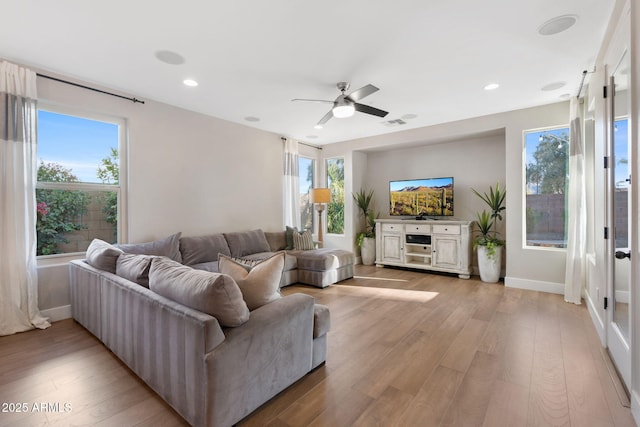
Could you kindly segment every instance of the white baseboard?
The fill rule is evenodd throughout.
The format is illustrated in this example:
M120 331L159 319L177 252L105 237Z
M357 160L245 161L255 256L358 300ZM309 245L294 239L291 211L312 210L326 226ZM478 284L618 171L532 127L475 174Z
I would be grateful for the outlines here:
M640 395L639 397L636 391L632 391L631 394L631 412L636 424L640 425Z
M56 307L50 309L40 310L41 316L48 318L50 322L54 322L70 318L72 317L71 312L71 305L64 306Z
M551 282L538 281L534 280L524 279L509 277L505 277L504 281L506 287L545 292L564 295L564 284Z
M593 300L591 298L588 293L585 292L583 296L584 299L593 324L599 337L601 343L604 347L606 342L605 333L605 326L604 319L601 318Z

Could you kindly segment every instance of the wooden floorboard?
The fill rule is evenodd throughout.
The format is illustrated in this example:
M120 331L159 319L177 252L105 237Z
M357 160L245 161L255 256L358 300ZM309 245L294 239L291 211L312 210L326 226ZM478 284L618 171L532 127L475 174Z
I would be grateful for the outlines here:
M284 295L299 292L314 296L318 302L330 306L332 326L328 336L328 357L325 363L241 421L237 427L367 426L636 426L628 408L623 406L586 308L563 302L562 296L522 290L455 277L397 269L356 266L356 277L325 289L294 285L283 290ZM0 426L184 426L186 422L87 331L72 320L64 320L43 331L38 330L0 338L0 403L27 403L28 411L19 413L0 412ZM71 403L71 411L34 411L33 404Z

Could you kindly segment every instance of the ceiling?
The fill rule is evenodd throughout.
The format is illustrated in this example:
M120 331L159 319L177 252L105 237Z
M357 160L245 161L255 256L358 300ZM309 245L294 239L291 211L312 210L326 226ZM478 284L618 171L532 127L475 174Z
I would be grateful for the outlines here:
M615 0L454 0L446 1L400 0L394 2L363 0L327 0L320 2L294 0L244 1L185 0L170 2L118 0L102 1L70 0L13 0L3 3L0 30L0 57L74 79L107 87L137 98L159 101L317 145L365 137L505 111L558 102L578 92L583 70L592 70ZM320 131L313 127L331 107L330 103L290 102L294 98L334 99L340 94L335 85L339 81L350 81L352 91L370 83L381 89L359 102L389 111L385 119L360 113L346 119L331 119ZM576 25L559 34L543 36L538 33L539 26L556 16L577 15ZM185 58L182 64L174 65L158 60L157 51L171 51ZM195 79L200 85L189 88L182 83L185 78ZM564 81L564 87L542 91L545 86ZM492 92L483 89L490 82L501 86ZM404 124L384 124L401 118Z

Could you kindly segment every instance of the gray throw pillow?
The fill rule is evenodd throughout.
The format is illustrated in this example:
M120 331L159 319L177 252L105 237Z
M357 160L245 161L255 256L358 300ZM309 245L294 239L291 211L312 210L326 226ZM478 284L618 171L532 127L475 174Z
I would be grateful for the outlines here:
M281 298L279 285L281 281L285 262L285 252L278 252L278 253L252 266L248 265L243 262L238 262L227 256L221 255L218 262L218 266L220 273L226 274L232 277L238 285L249 310L254 310L264 305Z
M224 235L221 233L202 236L184 237L180 237L180 250L182 257L182 263L189 266L202 263L217 261L219 253L226 255L230 255L231 253Z
M151 264L155 256L124 253L118 257L116 265L116 270L115 274L128 280L139 284L147 288L149 287L149 273Z
M181 232L176 233L163 239L143 243L123 244L119 244L116 246L126 253L164 256L178 262L182 262L182 257L180 251L179 243Z
M294 227L286 226L286 232L285 230L286 238L286 245L285 249L288 250L292 250L294 249L293 236L294 232L298 231L296 227Z
M260 228L253 231L224 233L225 238L229 246L232 257L241 257L247 255L263 252L270 252L270 248L264 233Z
M93 239L86 251L86 257L87 263L95 268L116 274L116 265L118 258L123 252L123 251L104 241L99 239Z
M159 257L152 260L149 276L149 288L158 294L189 307L208 314L216 318L221 325L227 327L237 327L248 321L250 314L239 287L233 279L229 276L222 274L193 269L166 258Z

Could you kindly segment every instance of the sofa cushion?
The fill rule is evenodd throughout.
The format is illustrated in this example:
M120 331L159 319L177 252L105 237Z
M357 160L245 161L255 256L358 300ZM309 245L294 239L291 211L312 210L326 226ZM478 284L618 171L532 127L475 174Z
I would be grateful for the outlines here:
M128 280L139 284L147 288L149 287L149 272L152 261L155 256L147 255L122 253L118 258L116 265L116 270L115 274Z
M229 276L222 274L193 269L166 258L157 257L152 262L149 277L149 286L151 290L165 297L192 308L214 316L222 326L231 327L240 326L248 320L250 314L239 287L233 279Z
M297 227L294 227L286 226L285 235L286 242L286 246L285 249L288 250L292 250L294 249L293 240L293 236L294 232L297 232Z
M306 230L301 233L296 230L293 233L294 250L314 250L314 244L312 236L311 230Z
M284 231L277 232L264 232L266 238L270 248L270 252L275 252L287 249L287 245L286 232Z
M116 265L118 257L123 253L123 251L112 245L100 239L93 239L86 251L86 259L88 264L95 268L113 273L116 273Z
M133 254L140 254L164 256L181 263L182 259L179 248L179 240L182 232L177 233L165 238L149 242L128 244L120 244L116 246L122 250L122 251Z
M328 307L324 305L318 304L314 304L314 318L313 337L316 338L325 335L330 329L331 324L330 321L330 312Z
M251 265L256 263L267 259L273 256L275 252L261 252L236 258L240 263ZM289 253L285 253L285 262L284 271L289 271L297 268L297 261L295 256Z
M296 256L298 269L316 271L324 271L336 269L344 266L353 264L353 253L345 250L326 248L309 251L291 251L290 254Z
M231 255L229 247L223 233L191 237L182 237L179 242L181 255L183 264L191 266L197 264L214 261L217 262L219 254Z
M281 298L280 291L280 284L284 268L285 260L285 252L279 252L271 257L252 266L244 264L224 255L220 256L218 263L220 273L227 274L233 278L240 288L242 295L250 310L254 310L277 299Z
M253 231L224 233L226 239L230 249L231 257L239 257L260 252L269 252L270 248L264 233L260 228Z

